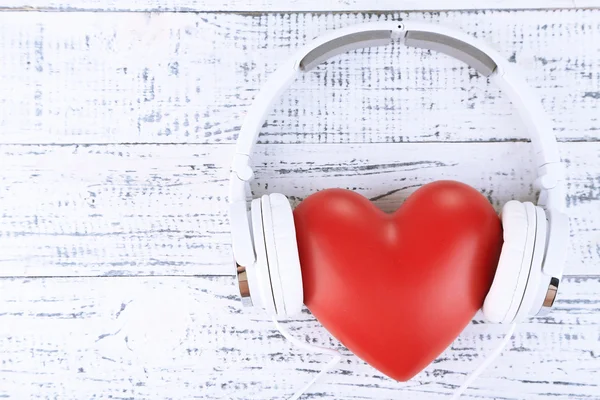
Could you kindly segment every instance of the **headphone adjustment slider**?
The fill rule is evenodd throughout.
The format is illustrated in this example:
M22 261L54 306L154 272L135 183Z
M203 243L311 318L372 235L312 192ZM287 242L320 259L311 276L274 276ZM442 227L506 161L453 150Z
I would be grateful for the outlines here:
M560 162L554 162L545 164L538 168L539 178L535 181L540 188L548 190L555 188L559 183L559 181L563 181L565 176L564 165Z
M250 158L247 154L235 153L232 166L232 170L239 179L243 181L249 181L253 179L254 175L253 171L250 165Z

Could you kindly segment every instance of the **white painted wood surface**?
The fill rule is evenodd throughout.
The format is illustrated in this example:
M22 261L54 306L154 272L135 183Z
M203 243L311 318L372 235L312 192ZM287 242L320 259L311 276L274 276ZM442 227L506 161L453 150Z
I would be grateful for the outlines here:
M8 180L0 192L3 212L0 218L0 236L5 249L0 255L0 276L153 275L233 274L226 201L228 171L233 145L88 145L34 146L0 145L0 170ZM509 200L535 201L530 143L521 142L484 143L454 143L293 145L261 145L254 159L257 166L257 178L252 187L256 195L272 192L284 193L296 202L319 189L341 187L355 190L369 198L377 198L376 204L386 211L393 211L420 185L438 179L455 179L470 184L484 193L498 210ZM571 219L571 242L567 274L600 274L600 232L597 219L600 201L600 142L586 143L561 143L560 149L567 166L568 212Z
M110 277L106 278L0 279L1 318L0 343L2 362L0 372L0 396L17 399L30 398L89 399L95 397L129 399L283 399L308 380L329 360L327 356L313 355L291 347L264 317L241 309L233 277L155 277L133 278ZM597 399L600 389L597 374L600 357L600 299L598 295L600 276L566 279L559 303L551 316L520 325L503 356L475 384L469 395L485 399ZM447 351L410 382L398 383L386 378L343 348L307 312L285 324L295 334L317 344L341 349L344 357L339 369L332 373L305 398L337 399L445 399L502 337L507 326L484 324L479 314Z
M555 8L598 7L597 0L459 0L450 1L444 0L320 0L294 0L290 1L272 0L120 0L4 0L0 9L36 11L156 11L160 12L169 11L227 11L231 12L248 11L252 12L261 11L319 11L323 12L342 11L384 10L389 11L406 10L434 10L505 9L542 9Z
M600 368L600 60L600 10L487 11L427 13L302 13L277 11L327 10L471 8L476 2L403 2L397 7L392 2L236 1L28 1L6 0L1 7L0 36L0 398L81 399L284 399L311 377L328 359L291 348L261 314L242 309L236 295L225 211L227 168L240 122L257 90L283 57L310 38L335 27L372 20L399 18L445 23L489 40L508 58L519 63L553 119L566 166L571 238L567 275L555 312L520 326L503 357L467 392L472 399L600 399L598 376ZM256 157L257 179L252 186L255 195L276 191L289 195L294 204L318 189L337 186L351 188L374 200L383 210L392 211L418 186L437 178L461 179L483 192L498 210L507 199L535 200L529 148L523 126L502 94L465 66L444 56L394 46L350 53L316 69L294 85L269 116ZM439 359L408 384L392 382L342 348L306 311L287 325L301 338L342 349L345 361L305 398L342 399L444 399L501 338L506 327L485 324L480 315ZM510 2L489 0L478 7L567 7L596 4L561 0ZM251 9L260 13L17 12L23 8L108 11L175 10L223 11Z
M327 30L355 23L391 19L405 19L441 23L475 34L494 44L507 58L518 62L531 86L544 100L544 108L552 116L560 140L590 141L600 138L600 124L597 107L600 96L600 10L557 11L408 13L374 15L362 14L276 14L244 15L225 13L175 13L153 14L131 13L0 13L0 43L4 56L0 63L0 126L4 143L233 143L249 104L264 81L293 49ZM361 50L339 57L303 76L277 104L263 131L262 143L319 143L437 141L492 141L528 138L505 95L459 61L440 54L398 46Z

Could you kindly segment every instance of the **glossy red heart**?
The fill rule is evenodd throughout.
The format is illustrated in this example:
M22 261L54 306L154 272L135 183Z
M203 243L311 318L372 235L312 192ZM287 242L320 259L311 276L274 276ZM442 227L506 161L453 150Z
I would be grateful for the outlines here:
M402 381L410 379L436 358L460 333L481 307L492 282L502 246L502 229L500 219L487 199L472 187L455 181L439 181L426 185L415 191L395 213L387 214L375 207L368 199L351 191L339 189L323 190L308 197L294 210L297 238L303 278L305 304L328 331L355 354L389 377Z

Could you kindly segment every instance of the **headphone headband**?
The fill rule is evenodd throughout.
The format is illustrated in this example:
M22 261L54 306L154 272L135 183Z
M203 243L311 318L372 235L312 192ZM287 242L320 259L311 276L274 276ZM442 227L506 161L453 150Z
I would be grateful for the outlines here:
M464 33L436 25L424 23L375 22L355 25L333 31L313 40L282 64L269 78L252 103L241 128L231 169L229 198L231 220L247 226L246 186L253 176L251 165L251 155L260 130L274 102L291 84L300 73L308 71L324 61L338 54L359 48L388 45L395 39L409 46L439 51L463 61L494 82L506 93L527 126L535 152L535 161L537 169L537 183L542 190L537 204L547 209L554 209L562 213L565 207L564 172L553 130L538 98L534 95L516 69L496 51L484 42ZM238 226L233 231L234 252L238 261L253 260L254 255L250 244L238 245L249 241L242 238L249 227Z

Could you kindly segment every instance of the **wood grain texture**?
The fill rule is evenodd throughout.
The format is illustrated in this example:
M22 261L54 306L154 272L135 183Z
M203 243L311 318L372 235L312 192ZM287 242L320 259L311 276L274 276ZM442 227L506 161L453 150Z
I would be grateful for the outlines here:
M103 145L38 146L4 145L0 147L0 249L0 276L29 276L219 274L233 274L227 211L228 169L233 150L231 145ZM530 143L521 142L502 143L392 144L280 145L260 145L254 160L257 176L252 185L255 196L275 191L285 194L296 204L309 194L328 187L342 187L354 190L374 200L376 205L389 212L398 208L406 197L422 184L439 179L455 179L470 184L482 192L498 210L510 199L535 201ZM567 274L600 274L600 232L598 225L600 206L600 143L561 143L560 149L567 168L568 213L571 219L571 242Z
M0 10L45 11L161 11L268 11L329 11L396 10L433 10L462 9L519 9L597 7L597 2L593 0L529 0L525 1L511 0L455 0L451 2L443 0L404 0L400 1L388 0L380 0L376 2L364 0L346 0L342 1L330 0L323 1L309 0L280 1L276 0L229 0L225 1L211 0L26 0L4 0Z
M90 279L0 279L0 397L12 399L86 399L96 397L118 399L283 399L314 375L328 360L328 356L314 355L291 347L266 318L240 306L232 277L165 277L133 278L114 277ZM600 388L596 375L600 354L600 277L567 278L553 314L520 325L502 357L476 382L466 398L491 399L600 399ZM344 356L340 368L329 374L306 398L333 399L444 399L500 340L507 326L484 324L480 314L438 359L409 383L393 382L352 355L327 333L306 310L301 316L284 323L297 337L315 344L339 348Z
M251 101L269 74L296 48L328 30L360 22L397 19L434 22L461 29L494 44L505 57L518 63L552 118L559 140L599 140L600 64L600 10L573 10L406 13L312 14L146 13L0 13L0 47L4 53L0 61L0 143L233 143ZM528 136L503 93L463 64L444 55L394 45L387 47L367 49L340 56L303 76L275 106L263 129L262 143L306 143L488 141L521 140Z
M593 0L468 1L368 1L182 0L3 0L0 12L0 334L0 399L283 399L313 376L329 358L293 349L261 314L241 309L233 277L181 275L232 275L229 227L226 218L227 176L233 145L243 117L258 89L283 58L309 39L331 29L359 22L400 19L445 23L486 39L510 60L519 64L554 122L567 172L568 206L572 237L566 274L558 302L551 315L520 325L506 352L467 393L473 399L600 399L598 372L600 349L600 122L600 10L399 12L395 9L575 7L595 7ZM420 185L438 178L459 179L479 189L498 210L508 199L535 200L528 136L505 98L472 70L444 56L395 46L355 52L335 59L302 77L276 105L265 125L255 161L258 179L251 185L255 195L282 191L296 204L311 193L330 186L357 190L390 212ZM339 399L444 399L498 342L507 327L485 324L480 315L441 357L410 383L394 383L343 349L306 310L285 325L303 340L340 349L345 357L341 367L328 375L306 398ZM207 11L199 13L33 13L13 10L82 11ZM341 13L296 13L327 10Z

